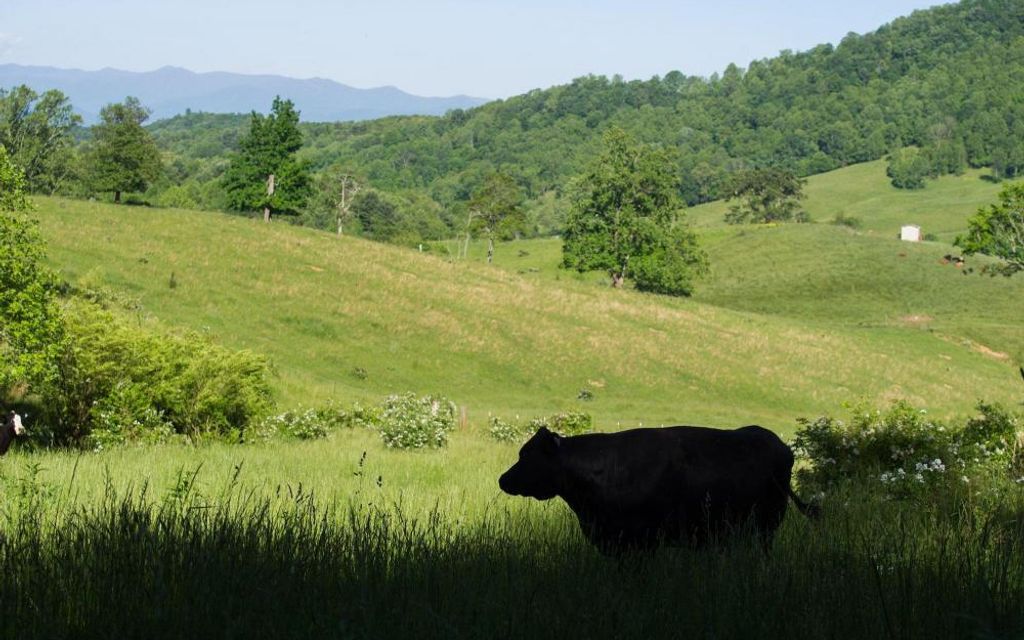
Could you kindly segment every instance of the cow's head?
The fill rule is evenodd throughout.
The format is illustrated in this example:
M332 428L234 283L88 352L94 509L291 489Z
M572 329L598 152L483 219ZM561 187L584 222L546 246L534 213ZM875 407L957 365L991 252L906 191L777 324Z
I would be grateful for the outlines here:
M541 500L547 500L557 496L559 489L559 479L561 475L560 449L562 444L562 437L542 426L534 436L524 444L519 453L519 460L498 479L501 490L511 495L531 497Z

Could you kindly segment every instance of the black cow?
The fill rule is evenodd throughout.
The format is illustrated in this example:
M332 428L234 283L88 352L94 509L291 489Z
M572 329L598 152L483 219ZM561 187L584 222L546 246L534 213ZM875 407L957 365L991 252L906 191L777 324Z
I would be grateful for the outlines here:
M642 428L613 433L562 437L542 427L520 450L519 460L498 479L503 492L545 500L560 496L576 514L584 535L604 553L618 553L625 550L650 548L664 542L701 545L747 527L754 527L767 548L791 498L804 515L817 516L817 507L802 503L790 488L793 452L776 434L756 425L733 430L679 426L664 428Z

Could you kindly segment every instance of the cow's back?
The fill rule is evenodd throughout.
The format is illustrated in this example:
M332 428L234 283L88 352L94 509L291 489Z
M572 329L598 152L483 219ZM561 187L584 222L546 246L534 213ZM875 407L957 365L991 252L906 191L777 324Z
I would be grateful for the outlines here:
M654 536L674 539L699 537L721 527L736 527L754 515L760 528L774 529L784 512L793 459L792 452L773 432L758 426L729 430L690 426L676 426L661 428L642 428L607 434L590 434L567 439L567 453L576 474L581 480L579 493L564 497L585 525L602 524L611 531L599 535L616 535L617 530L637 529L626 534L641 540Z

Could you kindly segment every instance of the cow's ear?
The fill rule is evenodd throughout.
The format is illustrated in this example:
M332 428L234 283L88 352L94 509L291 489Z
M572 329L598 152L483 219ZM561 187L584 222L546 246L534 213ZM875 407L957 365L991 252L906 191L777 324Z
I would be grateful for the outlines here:
M557 453L560 449L562 444L562 437L556 433L542 426L542 433L546 450L553 453Z

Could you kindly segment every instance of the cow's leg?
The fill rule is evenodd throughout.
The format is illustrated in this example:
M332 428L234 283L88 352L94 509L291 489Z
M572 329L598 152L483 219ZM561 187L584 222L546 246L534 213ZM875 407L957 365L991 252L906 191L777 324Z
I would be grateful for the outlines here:
M9 448L13 437L13 426L7 425L3 425L0 429L0 456L5 455Z

